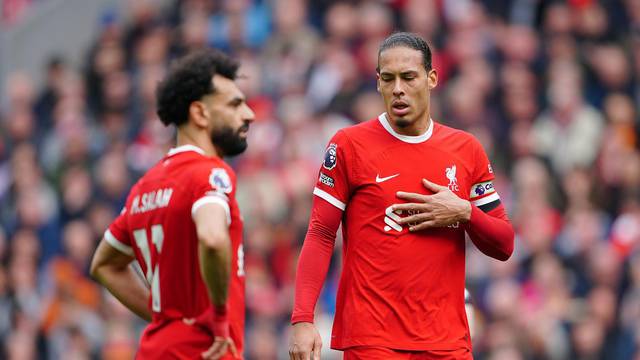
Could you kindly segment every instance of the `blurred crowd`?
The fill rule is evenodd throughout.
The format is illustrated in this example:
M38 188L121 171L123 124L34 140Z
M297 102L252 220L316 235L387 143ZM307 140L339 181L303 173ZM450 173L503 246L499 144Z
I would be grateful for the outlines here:
M474 354L477 359L640 359L640 153L639 149L640 61L640 0L590 1L453 0L323 1L289 0L176 0L167 11L158 10L153 1L131 1L126 15L107 11L96 23L100 33L87 53L83 68L72 68L63 53L48 60L45 83L35 83L28 73L14 72L8 77L0 103L0 340L0 359L131 359L144 324L88 277L88 265L98 240L123 205L130 186L173 146L174 129L163 127L155 112L154 88L172 60L190 50L212 45L228 52L242 61L240 83L258 120L251 126L248 152L230 161L239 175L238 197L245 221L245 264L247 280L247 359L287 359L287 343L296 261L306 230L313 188L326 143L337 129L373 118L385 110L374 86L378 43L392 31L405 30L420 34L431 44L440 85L432 95L432 117L439 122L469 131L481 140L494 166L497 187L517 232L514 257L504 263L492 260L468 246L467 282L475 307L473 335ZM341 260L339 240L316 317L327 347ZM340 358L325 350L323 358Z

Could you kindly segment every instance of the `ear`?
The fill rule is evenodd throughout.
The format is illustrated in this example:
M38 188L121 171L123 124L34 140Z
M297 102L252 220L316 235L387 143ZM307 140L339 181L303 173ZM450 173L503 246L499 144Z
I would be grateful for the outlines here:
M438 79L437 72L435 69L431 69L428 74L428 84L429 90L433 90L436 87L438 83Z
M376 88L377 92L380 92L380 73L378 72L376 72Z
M193 101L189 107L189 118L193 121L195 125L202 128L206 128L208 125L208 110L203 102L199 101Z

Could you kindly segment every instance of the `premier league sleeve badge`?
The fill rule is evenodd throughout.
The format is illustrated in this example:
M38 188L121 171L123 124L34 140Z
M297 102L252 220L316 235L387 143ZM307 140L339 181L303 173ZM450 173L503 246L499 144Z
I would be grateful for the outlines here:
M325 153L324 159L323 166L325 169L330 170L334 168L336 166L337 162L337 144L333 143L331 143L328 147Z
M210 174L209 178L209 182L213 189L220 192L227 194L231 193L233 188L231 180L225 169L221 168L213 168Z

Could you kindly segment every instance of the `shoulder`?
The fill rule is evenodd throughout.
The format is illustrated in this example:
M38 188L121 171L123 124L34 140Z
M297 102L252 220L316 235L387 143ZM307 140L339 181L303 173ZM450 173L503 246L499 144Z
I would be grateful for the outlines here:
M379 131L379 123L377 118L353 125L345 127L337 131L333 137L331 142L339 146L342 145L348 148L353 148L354 144L370 143Z
M212 186L226 192L231 192L233 185L236 180L236 175L232 168L225 162L221 159L217 158L204 157L200 160L195 162L191 165L191 170L187 172L191 178L191 180L200 183L207 182Z
M369 135L373 132L375 132L379 125L379 121L377 117L363 122L350 126L344 128L338 131L343 133L347 136L351 138L356 138Z
M450 147L472 151L477 151L483 149L483 148L479 140L472 134L466 131L447 126L443 124L434 121L434 127L433 140L438 143L439 146Z

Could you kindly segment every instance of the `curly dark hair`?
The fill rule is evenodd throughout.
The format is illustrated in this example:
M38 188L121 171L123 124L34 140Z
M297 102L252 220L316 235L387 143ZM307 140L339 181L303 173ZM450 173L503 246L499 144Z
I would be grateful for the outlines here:
M200 100L203 96L214 93L215 88L211 78L216 74L235 81L239 66L238 62L217 49L206 49L197 51L181 58L172 65L164 80L160 82L156 90L157 112L160 119L165 125L174 124L178 126L187 122L189 115L189 107L192 102Z
M428 73L432 68L432 54L429 46L425 40L417 34L406 32L398 32L388 36L381 44L378 53L378 60L381 53L385 50L396 47L401 46L407 47L421 52L423 56L423 64ZM379 65L376 70L379 74Z

